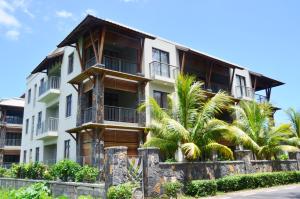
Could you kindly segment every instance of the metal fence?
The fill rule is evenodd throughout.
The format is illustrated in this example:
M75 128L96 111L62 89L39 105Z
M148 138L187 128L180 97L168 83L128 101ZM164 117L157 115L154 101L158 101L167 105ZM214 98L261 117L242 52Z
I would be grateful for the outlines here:
M154 79L158 76L172 79L176 79L178 71L178 67L165 63L160 62L156 61L152 61L149 65L150 71L150 77Z

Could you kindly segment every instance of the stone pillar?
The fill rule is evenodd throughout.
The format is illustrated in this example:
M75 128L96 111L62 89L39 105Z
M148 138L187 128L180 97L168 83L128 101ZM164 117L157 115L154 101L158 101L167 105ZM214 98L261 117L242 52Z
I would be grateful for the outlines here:
M297 160L298 168L299 171L300 169L300 152L290 152L289 155L289 159Z
M144 193L145 197L156 197L160 195L161 191L160 175L159 158L159 148L153 147L149 147L147 148L139 148L138 151L139 155L142 156L143 164L143 169L144 189Z
M234 152L236 160L239 160L244 161L245 165L245 173L251 173L251 160L252 152L249 150L235 150Z
M92 104L95 109L93 113L93 121L97 123L103 123L104 119L104 85L102 81L103 81L103 75L100 74L95 76L95 84L93 90Z
M117 147L109 147L105 148L105 190L108 190L109 187L112 186L124 183L127 181L127 153L127 149L128 147L123 146L119 146Z
M138 83L138 103L139 105L144 102L145 102L145 83ZM146 111L141 112L137 113L139 126L145 126L146 122Z

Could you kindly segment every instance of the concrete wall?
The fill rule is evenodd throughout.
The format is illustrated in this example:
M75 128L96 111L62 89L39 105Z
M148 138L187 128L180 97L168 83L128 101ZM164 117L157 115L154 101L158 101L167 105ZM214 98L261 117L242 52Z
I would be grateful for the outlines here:
M48 183L54 197L60 196L64 195L72 199L76 199L78 196L83 195L89 195L95 198L100 198L98 197L104 198L104 184L95 184L83 183L65 182L47 181L47 185ZM19 179L5 178L0 178L0 186L1 188L18 189L21 187L29 186L32 184L40 182L44 182L46 181L38 180Z

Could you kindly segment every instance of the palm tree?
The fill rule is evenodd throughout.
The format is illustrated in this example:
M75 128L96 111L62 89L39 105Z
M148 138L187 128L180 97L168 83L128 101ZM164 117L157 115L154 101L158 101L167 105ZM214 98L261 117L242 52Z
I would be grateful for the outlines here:
M233 159L233 154L230 148L222 144L221 141L227 141L237 143L244 139L249 140L247 136L242 131L227 124L226 122L216 119L216 116L224 111L232 101L228 95L221 91L216 94L212 98L208 99L201 82L195 81L195 77L191 76L179 75L176 81L174 93L168 96L168 108L165 110L160 107L152 97L149 101L141 105L139 109L144 109L149 106L151 110L152 120L150 126L148 127L151 136L146 141L145 146L152 146L159 147L161 151L168 155L169 157L174 155L175 152L179 147L187 160L195 160L206 155L214 151L225 157Z
M254 143L259 146L259 148L255 147L253 151L258 158L265 158L267 159L276 158L276 155L280 153L297 151L298 149L291 144L291 136L292 136L290 124L282 124L276 127L272 118L272 106L268 103L257 103L254 101L241 101L239 106L233 106L232 109L237 119L232 123L238 127L247 134L248 134ZM252 143L248 143L247 147L251 147Z
M293 108L289 108L286 112L288 116L292 127L292 131L293 135L291 139L290 137L290 143L295 146L300 146L300 112L298 112L294 109Z

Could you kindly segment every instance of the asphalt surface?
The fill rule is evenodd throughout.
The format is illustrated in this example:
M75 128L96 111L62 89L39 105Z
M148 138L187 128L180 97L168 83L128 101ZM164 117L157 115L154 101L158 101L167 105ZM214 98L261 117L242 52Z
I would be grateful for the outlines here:
M264 199L268 198L273 199L295 199L299 198L300 199L300 185L289 185L285 186L281 186L270 188L261 189L255 190L250 190L225 194L221 196L211 197L211 199L238 199L242 198L253 199Z

